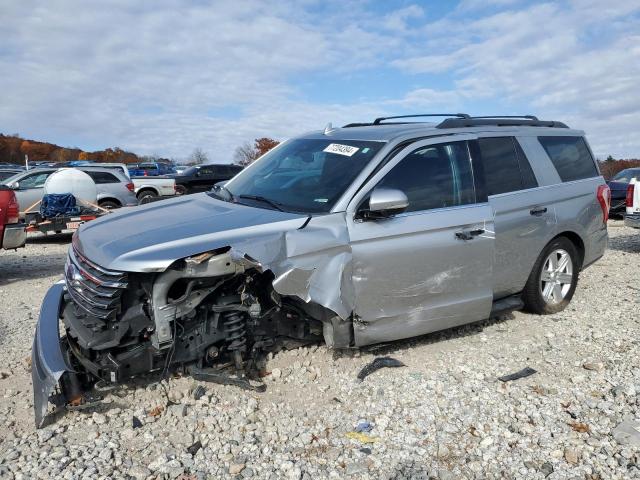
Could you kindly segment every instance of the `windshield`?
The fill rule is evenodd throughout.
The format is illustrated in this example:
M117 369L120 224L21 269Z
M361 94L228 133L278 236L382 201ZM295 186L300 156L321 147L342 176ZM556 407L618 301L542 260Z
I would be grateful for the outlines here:
M180 173L185 176L194 175L198 172L198 170L197 168L192 166L193 167L188 167L184 170Z
M232 179L225 187L234 197L235 201L268 208L275 207L282 210L309 213L320 213L329 212L333 206L351 183L383 146L384 142L319 139L295 139L285 143L263 156L258 162Z
M629 183L632 178L636 178L640 177L640 169L627 169L620 172L613 177L613 180L618 182L625 183Z

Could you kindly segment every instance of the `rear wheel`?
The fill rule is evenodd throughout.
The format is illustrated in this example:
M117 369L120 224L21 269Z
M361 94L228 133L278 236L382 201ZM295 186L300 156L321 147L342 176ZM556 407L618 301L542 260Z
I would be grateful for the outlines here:
M577 284L580 265L577 249L571 241L564 237L559 237L548 244L538 258L533 268L523 292L522 297L526 310L539 314L548 314L560 312L565 309L572 299Z
M120 204L117 203L113 201L107 200L99 202L100 207L108 210L115 209L120 207Z
M138 198L139 204L145 204L150 202L156 197L157 197L156 193L150 190L143 190L145 191L141 191L138 195Z

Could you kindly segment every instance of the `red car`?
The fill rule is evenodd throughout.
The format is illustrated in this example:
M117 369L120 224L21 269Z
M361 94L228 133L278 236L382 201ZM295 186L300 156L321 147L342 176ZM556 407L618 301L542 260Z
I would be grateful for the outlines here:
M19 206L14 192L10 188L0 185L0 247L6 249L16 249L24 246L26 241L26 235L25 224L19 222Z

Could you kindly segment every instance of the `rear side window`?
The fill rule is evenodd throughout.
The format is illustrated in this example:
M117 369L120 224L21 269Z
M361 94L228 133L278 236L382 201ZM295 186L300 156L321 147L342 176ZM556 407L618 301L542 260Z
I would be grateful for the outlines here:
M400 189L408 196L409 205L406 211L420 211L475 203L475 193L469 153L466 142L452 142L447 144L429 145L418 149L409 154L394 167L379 183L377 187Z
M478 143L484 171L487 191L487 195L493 195L537 187L537 183L529 162L517 141L512 137L493 137L491 138L479 138Z
M599 175L593 159L584 139L579 137L550 136L552 137L538 137L538 139L553 163L562 181L565 182L594 177Z
M93 180L97 184L120 183L120 180L111 173L103 172L89 171L85 171Z

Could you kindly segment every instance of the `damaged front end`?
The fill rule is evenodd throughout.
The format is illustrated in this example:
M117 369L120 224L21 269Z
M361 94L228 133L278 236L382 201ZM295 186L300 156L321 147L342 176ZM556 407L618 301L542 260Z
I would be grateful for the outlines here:
M272 271L247 255L226 247L178 260L161 273L120 272L103 268L83 256L74 246L70 249L65 271L65 281L55 284L46 295L37 327L32 354L32 371L36 425L41 428L51 407L79 408L97 398L90 392L121 384L132 378L156 373L159 378L176 371L192 374L195 378L261 391L264 387L258 379L261 362L267 352L279 349L288 338L298 341L319 341L328 335L332 340L334 331L348 324L327 309L308 302L309 298L282 295L273 287L278 285L285 291L301 284L308 289L313 270L287 269L277 279ZM60 338L59 321L64 325L65 334Z

